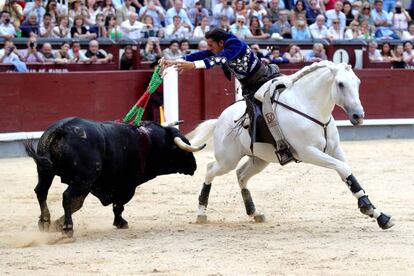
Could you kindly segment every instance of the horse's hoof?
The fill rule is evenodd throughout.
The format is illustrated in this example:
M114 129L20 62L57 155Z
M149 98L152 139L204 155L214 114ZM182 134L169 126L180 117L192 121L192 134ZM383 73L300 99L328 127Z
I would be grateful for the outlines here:
M125 221L125 222L115 224L115 223L112 225L116 226L117 229L128 229L129 227L128 222Z
M265 222L265 215L263 214L257 214L259 215L254 215L254 221L257 223L261 223Z
M196 223L201 224L207 223L207 215L203 214L199 214L198 216L197 214L197 218Z
M72 238L74 233L73 228L74 227L64 227L62 230L62 234L68 238Z
M62 223L61 219L57 219L59 220L55 220L51 225L49 229L50 232L59 232L63 231L63 221Z
M377 219L378 224L383 230L388 229L394 226L396 224L393 221L392 217L387 215L383 213L381 213L381 214Z
M40 220L38 222L38 227L40 231L44 232L48 232L50 227L50 221L46 221Z

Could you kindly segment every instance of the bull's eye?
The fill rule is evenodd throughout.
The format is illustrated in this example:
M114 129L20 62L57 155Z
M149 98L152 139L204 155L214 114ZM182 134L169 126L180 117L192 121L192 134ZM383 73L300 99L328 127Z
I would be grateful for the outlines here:
M343 82L339 82L338 85L340 89L343 89L344 87L344 83Z

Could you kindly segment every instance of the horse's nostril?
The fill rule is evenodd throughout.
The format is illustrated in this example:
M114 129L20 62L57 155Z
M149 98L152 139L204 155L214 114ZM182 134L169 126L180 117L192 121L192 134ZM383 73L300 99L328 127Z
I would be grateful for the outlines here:
M353 116L353 119L358 119L361 117L359 115L355 114L351 115Z

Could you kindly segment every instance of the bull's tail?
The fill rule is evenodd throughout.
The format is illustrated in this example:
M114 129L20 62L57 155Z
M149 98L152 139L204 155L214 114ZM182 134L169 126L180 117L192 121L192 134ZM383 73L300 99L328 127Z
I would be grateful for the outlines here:
M205 121L197 126L194 130L187 134L186 136L190 141L191 144L196 145L205 144L207 140L209 140L212 136L214 132L218 119L211 119Z
M52 161L48 158L44 156L39 155L36 151L33 144L34 144L34 140L32 139L28 139L24 141L24 144L25 150L29 157L33 158L38 167L40 167L43 169L48 170L52 170L53 165Z

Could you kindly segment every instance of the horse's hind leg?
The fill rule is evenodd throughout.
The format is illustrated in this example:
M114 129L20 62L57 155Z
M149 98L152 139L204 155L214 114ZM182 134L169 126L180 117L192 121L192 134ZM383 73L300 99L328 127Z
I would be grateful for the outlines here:
M38 183L34 190L37 196L37 197L41 212L38 223L39 229L42 231L48 231L50 224L50 213L48 208L47 201L48 191L52 183L54 176L54 174L48 171L38 170Z
M207 165L207 171L204 183L198 199L199 199L198 214L197 219L197 223L203 223L207 222L207 217L205 213L206 209L208 205L208 201L212 182L216 176L222 175L234 169L237 165L240 159L234 159L232 160L228 159L224 161L220 162L216 161L212 162Z
M343 153L342 149L338 146L333 154L334 158L316 149L312 149L306 160L303 161L324 167L330 168L336 170L342 179L346 184L358 201L358 207L362 213L368 216L373 217L377 220L378 224L382 229L386 229L391 228L394 224L391 217L379 211L371 202L368 198L368 196L360 185L349 167L345 162L346 161Z
M250 192L247 188L247 184L249 179L263 170L269 163L258 158L254 157L250 157L241 167L237 169L237 176L239 185L241 189L241 192L245 206L247 215L253 216L256 222L264 222L265 218L263 213L257 211L252 198Z

